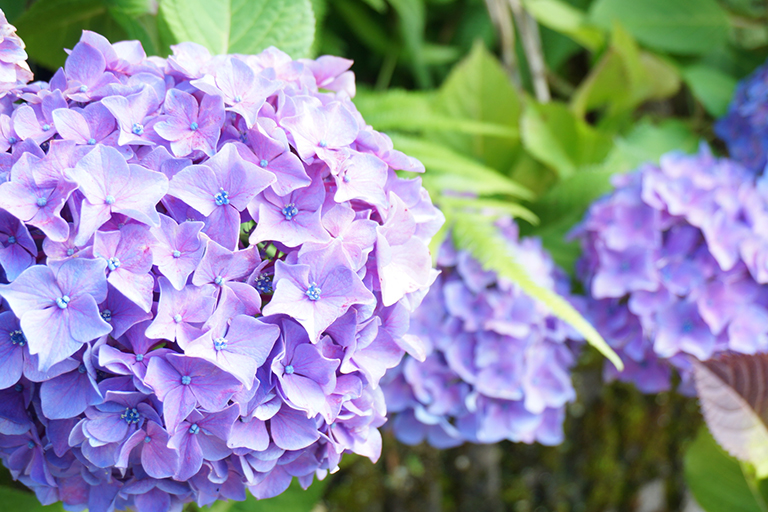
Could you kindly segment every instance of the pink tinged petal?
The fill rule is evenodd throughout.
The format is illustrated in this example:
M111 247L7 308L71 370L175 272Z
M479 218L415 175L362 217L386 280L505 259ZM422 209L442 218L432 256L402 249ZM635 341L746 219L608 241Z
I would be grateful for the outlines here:
M334 101L322 107L309 107L300 115L281 119L281 125L291 132L294 138L300 157L305 160L314 155L318 149L335 149L348 146L355 140L359 131L357 123L354 117L340 101Z
M315 381L297 374L291 375L284 375L279 379L281 388L287 400L300 409L306 411L307 417L313 417L318 414L325 404L325 394L319 384Z
M412 238L402 245L390 246L383 236L379 235L377 243L377 267L382 295L383 306L390 306L409 293L417 291L428 286L431 278L431 260L428 249L424 243L419 238Z
M163 403L163 412L166 426L168 430L175 431L178 425L185 420L194 409L197 404L196 400L189 386L182 385L173 389L166 394ZM152 361L160 359L158 358L153 358L148 369L147 378L149 377L151 368Z
M80 84L91 85L106 71L106 62L103 55L97 49L90 45L79 41L75 46L65 63L65 73L68 79Z
M106 335L112 331L112 326L108 323L104 321L100 314L94 297L89 295L82 295L72 299L67 307L69 318L69 322L70 332L72 339L85 343Z
M286 201L282 206L276 207L270 204L261 203L258 208L259 214L259 222L250 236L249 243L254 244L268 240L277 241L289 247L296 247L308 242L322 243L331 240L321 223L320 210L310 211L300 210L297 204ZM295 208L290 219L285 213L286 209L291 207Z
M192 477L201 469L203 460L203 453L197 438L205 434L200 433L194 434L189 432L189 427L183 428L186 424L173 436L169 442L169 446L177 451L179 458L179 468L174 478L181 481L185 481Z
M203 256L205 247L200 238L199 234L205 223L186 221L178 224L168 216L160 215L161 224L159 228L154 228L152 232L156 240L152 247L153 262L177 290L181 290L185 285L189 276L197 267Z
M158 227L160 223L156 206L167 193L169 185L168 179L162 173L149 170L139 165L131 164L128 167L129 172L121 175L119 180L114 172L110 179L113 186L115 201L112 207L113 212L122 214L148 225Z
M239 211L243 211L251 200L259 193L264 190L277 180L274 175L240 156L235 143L228 143L219 152L206 162L216 175L221 187L228 193L229 204Z
M0 285L0 296L6 300L17 317L21 317L27 312L51 307L56 299L64 295L56 282L54 272L47 266L40 265L28 268L12 283L8 285Z
M71 337L68 313L54 306L47 309L27 312L21 319L21 327L28 341L30 353L39 355L40 370L45 371L54 365L72 355L82 347L83 343Z
M148 274L135 274L126 270L118 269L115 271L111 272L108 278L108 282L118 290L129 300L141 308L144 312L149 312L153 303L154 278Z
M82 114L74 110L64 109L57 109L53 111L53 119L57 129L62 138L67 140L71 140L78 144L87 144L91 137L90 129L85 119Z
M100 259L92 259L78 258L55 263L56 280L63 294L67 295L73 298L85 295L92 297L95 301L100 302L106 299L108 289L104 272L107 263Z
M241 420L234 423L231 434L228 439L227 446L232 449L239 448L245 448L257 451L263 451L268 448L270 439L266 427L266 423L254 418L246 422Z
M354 153L345 160L335 176L337 189L334 199L337 203L358 199L378 207L380 211L386 211L389 205L384 189L387 178L388 165L372 154Z
M167 446L169 436L162 427L153 422L148 422L146 432L146 436L142 441L144 444L141 456L141 463L148 475L154 478L168 478L174 475L178 471L179 463L179 454L174 450ZM146 437L150 437L150 442L146 442Z
M237 210L229 205L223 205L220 207L216 208L206 220L206 226L203 231L212 239L225 247L236 250L239 239L240 223L241 217Z
M308 447L320 437L316 427L314 419L307 418L306 413L292 409L286 405L283 405L278 413L269 420L270 424L270 430L274 443L279 447L286 450L297 450Z
M216 208L227 205L228 198L223 195L224 190L213 170L206 165L191 165L174 176L170 183L168 194L181 200L208 218Z

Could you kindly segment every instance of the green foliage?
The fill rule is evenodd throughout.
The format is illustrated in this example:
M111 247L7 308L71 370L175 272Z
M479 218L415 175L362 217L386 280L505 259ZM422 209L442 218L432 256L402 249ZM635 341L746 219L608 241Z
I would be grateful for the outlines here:
M66 58L65 48L72 48L80 38L82 30L92 30L103 35L113 42L126 39L127 35L125 30L109 15L107 3L101 0L38 0L14 22L19 36L25 41L27 52L32 60L51 69L55 69L63 65Z
M63 512L64 508L60 502L47 506L41 505L35 494L27 491L23 491L4 486L0 486L0 507L2 510L24 512Z
M525 0L525 6L530 14L541 24L569 37L589 50L595 51L601 48L605 39L601 30L590 24L584 12L561 0Z
M573 174L581 166L600 162L609 152L612 144L610 136L596 130L572 113L565 104L553 102L548 104L528 103L521 122L521 131L525 148L533 156L556 171L561 179Z
M623 364L617 355L607 344L596 330L562 297L533 280L526 270L516 259L509 245L493 224L489 216L478 213L463 212L452 219L453 239L456 246L468 250L482 265L485 270L492 270L516 283L523 291L544 304L557 316L570 324L585 337L588 342L596 348L618 368L623 370Z
M691 89L694 95L711 115L718 117L725 115L737 84L737 79L715 68L706 65L698 64L687 67L683 71L683 78Z
M249 494L245 502L229 501L218 502L209 509L204 507L203 511L218 512L311 512L320 500L328 481L327 479L320 481L316 481L306 490L302 489L300 485L294 480L288 490L276 497L268 499L258 500Z
M691 55L701 55L724 43L728 39L729 23L726 11L714 0L596 0L590 12L590 18L592 22L607 29L611 28L614 22L619 21L639 41L646 46L664 52Z
M685 455L685 477L690 489L699 505L707 512L768 512L768 486L765 481L759 482L750 474L750 470L723 451L711 435L706 427L702 427L696 438L689 446Z
M308 56L314 37L315 21L310 0L160 0L159 14L176 40L197 42L205 46L214 54L236 53L253 54L273 45L296 58Z

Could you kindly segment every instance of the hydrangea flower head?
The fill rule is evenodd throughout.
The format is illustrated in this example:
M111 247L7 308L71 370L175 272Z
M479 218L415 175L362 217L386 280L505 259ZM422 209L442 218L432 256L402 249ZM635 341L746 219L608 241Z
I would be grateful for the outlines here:
M583 255L577 265L577 271L591 297L587 303L588 315L597 329L626 363L626 369L618 375L613 367L605 367L608 377L635 383L644 392L658 392L669 388L673 368L679 370L683 379L682 392L691 392L688 357L706 360L723 351L750 353L768 350L768 285L768 229L768 183L734 161L714 156L703 146L695 156L672 152L661 157L659 165L645 165L632 173L613 178L615 191L592 204L585 218L572 233L581 240Z
M465 251L456 251L448 240L441 249L438 260L441 273L410 321L409 337L426 341L429 351L425 358L407 357L396 370L386 374L384 388L390 412L395 414L390 423L398 439L411 445L424 441L441 448L459 445L464 442L493 443L506 439L517 442L555 444L562 442L566 403L576 399L569 375L581 345L579 335L540 304L507 279L482 269L480 263ZM518 239L516 224L507 219L498 220L507 238L512 254L536 273L532 276L541 285L556 289L561 295L568 292L568 277L553 262L536 238Z
M411 307L422 297L434 277L427 245L444 220L417 179L399 178L395 170L423 170L363 122L351 100L355 86L347 60L331 58L296 61L273 47L256 56L212 56L203 48L188 42L175 46L169 59L147 58L138 42L111 43L95 33L85 32L51 82L26 85L23 45L6 23L0 34L0 93L23 99L0 116L0 143L7 152L0 188L0 460L46 504L61 500L69 510L161 512L179 511L187 501L203 506L220 499L266 498L282 493L296 476L304 487L337 468L343 452L353 452L377 459L386 412L379 380L409 352L426 350L405 335ZM396 269L408 271L404 285Z

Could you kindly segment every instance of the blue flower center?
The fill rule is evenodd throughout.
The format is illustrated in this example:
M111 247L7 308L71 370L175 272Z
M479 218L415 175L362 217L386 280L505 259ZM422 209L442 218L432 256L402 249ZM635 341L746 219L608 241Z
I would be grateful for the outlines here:
M222 276L217 276L214 280L214 284L218 285L216 286L220 286L222 285L224 281Z
M30 450L34 448L35 447L35 443L33 441L29 441L27 445Z
M132 133L136 135L142 135L144 131L144 128L142 124L138 123L134 123L132 127Z
M631 268L631 264L630 263L626 261L622 261L620 265L620 271L624 273L628 272Z
M326 140L324 139L323 139L319 141L318 146L322 148L328 147L327 146L328 144Z
M216 351L220 351L226 349L227 345L227 340L224 338L218 338L214 340L214 348Z
M109 322L112 320L112 314L111 310L108 309L104 309L100 314L100 315L104 321Z
M115 199L114 196L111 195L107 195L105 199L105 204L110 205L111 205L115 203Z
M290 221L294 217L300 212L294 203L289 203L283 207L281 211L285 218L285 219Z
M96 144L96 140L93 138L89 138L87 142L88 145L94 145Z
M240 95L236 95L234 98L234 102L236 103L240 103L242 101L242 97Z
M61 309L66 309L71 299L68 295L65 295L61 297L56 299L56 305Z
M260 293L264 294L273 293L272 280L272 276L265 274L260 274L257 278L255 283L255 287Z
M79 373L84 374L88 371L87 370L86 366L82 363L81 363L78 368Z
M87 92L88 88L88 86L86 85L82 85L79 87L79 91L82 93L83 93Z
M220 206L229 204L228 192L222 189L219 192L214 195L214 199L217 206Z
M121 264L120 260L116 257L108 258L107 265L110 271L113 271L117 269L121 266Z
M7 238L8 244L15 244L17 241L16 237L12 235Z
M67 256L72 256L75 252L76 251L72 248L68 248L66 252Z
M200 427L195 423L190 426L189 431L190 434L198 434L200 431Z
M681 331L686 334L691 333L694 329L694 325L693 321L689 320L685 320L682 324L681 327Z
M190 130L195 131L197 130L199 126L197 122L192 122L190 125Z
M181 381L182 385L189 385L191 382L191 377L187 375L183 376L182 375Z
M183 319L181 315L179 314L175 314L173 318L174 322L178 324L179 323L181 323Z
M24 389L23 385L19 383L18 383L14 386L14 390L17 392L22 392Z
M269 162L265 159L261 159L259 165L263 168L267 167L267 166Z
M42 208L46 206L48 201L46 197L38 197L36 201L37 206Z
M294 367L292 365L289 365L285 366L285 373L290 375L294 373L295 371Z
M172 253L173 258L180 258L181 256L181 252L178 250L174 250Z
M314 282L312 282L309 287L306 291L305 294L310 300L315 301L319 300L321 297L321 288Z
M16 330L9 333L9 338L13 345L18 345L22 347L26 345L27 341L22 331L20 330Z
M49 131L51 128L50 124L47 124L47 123L43 125L42 128L43 131Z
M10 144L14 144L19 141L18 140L16 137L12 136L8 138L9 145Z
M140 420L140 414L136 408L126 408L125 412L121 413L121 418L125 420L128 425L138 423Z
M348 174L345 174L342 179L344 183L348 183L352 180L351 179Z
M150 436L146 436L144 439L145 444L146 443L150 443L152 440Z
M144 354L136 354L135 357L136 362L142 362L144 358Z

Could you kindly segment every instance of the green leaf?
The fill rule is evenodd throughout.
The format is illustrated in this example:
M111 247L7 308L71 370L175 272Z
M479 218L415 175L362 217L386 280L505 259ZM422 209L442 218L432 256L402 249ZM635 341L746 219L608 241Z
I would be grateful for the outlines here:
M589 322L569 303L561 296L536 282L516 259L511 247L492 223L490 217L480 214L465 213L453 218L453 238L456 246L468 250L482 265L485 270L492 270L516 283L523 291L549 308L553 314L569 324L584 336L587 341L596 348L620 370L624 368L621 360Z
M13 24L16 19L24 12L26 2L19 0L0 0L0 7L5 15L8 21Z
M288 490L276 497L267 499L258 500L249 494L247 498L244 502L228 502L232 505L225 512L311 512L315 507L321 498L324 490L328 482L329 478L324 479L326 480L316 481L306 490L302 489L296 480L294 480Z
M388 0L397 13L399 20L399 27L405 48L409 55L411 65L419 88L429 88L432 84L431 78L426 67L423 54L424 34L426 23L426 16L424 0Z
M442 209L448 208L458 210L472 210L499 215L506 215L515 218L521 218L534 225L538 224L539 218L528 209L521 205L516 203L501 200L484 198L473 198L461 197L453 195L442 195L435 199Z
M191 41L204 45L214 54L238 53L255 54L270 46L275 46L296 58L307 57L314 38L315 21L310 0L160 0L159 14L176 41Z
M66 58L65 48L72 48L80 39L82 30L90 30L100 33L113 42L125 39L127 34L109 14L106 5L100 0L38 0L21 16L16 21L17 33L26 42L26 50L31 60L53 70L63 65Z
M398 44L392 41L389 34L382 27L375 18L371 16L370 11L358 2L350 0L333 0L333 6L335 10L343 19L346 25L364 45L374 52L380 55L385 55L393 51L393 47L397 51Z
M531 102L526 109L521 122L521 130L524 146L535 158L555 170L561 178L571 175L581 166L602 161L612 147L611 138L588 125L585 121L577 117L563 104L555 102L544 104L538 104Z
M764 499L756 490L756 484L749 482L740 463L726 454L712 437L707 428L702 426L696 438L687 448L684 459L684 470L686 481L698 504L708 512L767 512L768 508Z
M450 117L473 120L507 127L508 129L517 131L521 108L520 101L516 92L501 65L485 48L481 43L476 43L468 57L455 66L439 90L434 106L435 111ZM462 154L475 158L488 166L503 172L509 169L519 148L508 136L476 135L440 131L429 135L430 139L443 144Z
M59 502L46 506L41 505L34 493L23 491L4 486L0 486L0 501L2 509L10 511L37 512L64 512L63 505Z
M604 43L603 32L596 27L589 25L586 14L567 3L560 0L525 0L525 6L527 10L539 23L556 31L566 35L586 48L594 51L599 49Z
M152 0L103 0L105 4L108 8L117 10L129 16L136 17L146 14L157 14L157 4Z
M592 6L590 13L590 21L609 30L617 20L642 44L659 51L683 54L701 55L727 41L729 29L728 13L714 0L597 0Z
M726 114L737 83L735 78L709 66L700 64L687 67L683 71L683 77L695 96L709 113L715 117L720 117Z
M477 184L483 186L497 194L508 194L521 199L533 199L531 192L493 169L483 165L442 145L415 137L398 134L390 134L395 148L421 161L432 175L431 177L425 176L425 180L435 178L434 174L438 173L450 178L464 178L467 185ZM446 185L441 190L463 191L467 190Z
M451 131L475 135L489 135L511 139L518 139L518 128L506 125L483 122L468 118L464 119L448 116L442 113L436 112L433 106L434 100L434 93L417 92L395 89L384 92L367 92L361 89L353 100L368 124L380 131L398 130L412 132L437 131Z
M157 22L157 18L151 14L147 14L136 17L130 16L119 10L109 9L109 13L112 17L125 31L128 39L140 40L145 51L149 55L167 55L168 50L161 45Z

